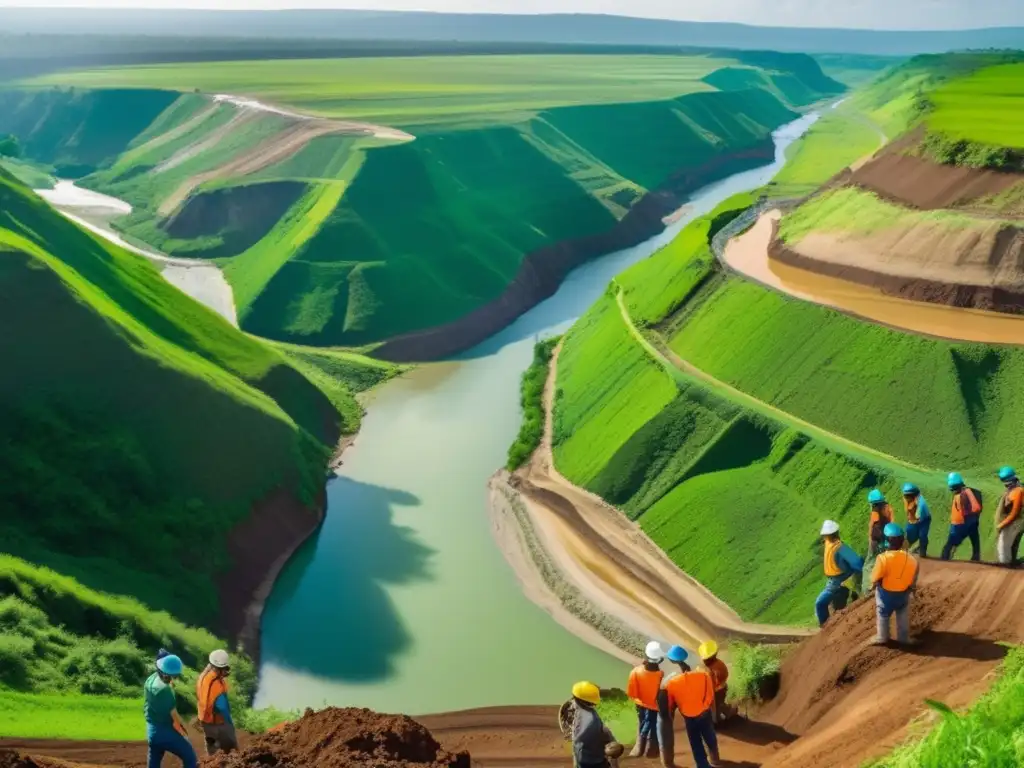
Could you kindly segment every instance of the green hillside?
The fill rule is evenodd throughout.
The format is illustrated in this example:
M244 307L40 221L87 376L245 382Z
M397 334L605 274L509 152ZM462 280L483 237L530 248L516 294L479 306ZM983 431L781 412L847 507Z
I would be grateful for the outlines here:
M11 177L0 175L0 309L5 327L19 329L0 340L5 373L0 376L0 422L7 439L0 448L0 464L7 479L0 490L0 529L7 552L50 567L93 588L117 592L128 582L139 600L189 621L218 627L215 581L230 565L225 549L228 530L248 516L253 504L276 491L309 506L321 490L324 466L342 427L342 417L323 394L276 351L237 330L166 283L146 260L98 240L64 219Z
M568 241L609 234L649 191L673 188L682 196L697 186L759 162L774 128L797 117L794 111L842 90L809 56L736 51L723 56L518 56L386 58L321 61L222 62L55 73L5 97L26 113L44 111L71 125L85 94L117 93L117 99L94 97L93 122L112 121L125 94L162 94L170 100L155 114L143 104L139 124L119 129L120 152L91 168L81 185L128 200L134 212L113 224L128 237L176 256L216 259L232 285L243 329L284 342L322 346L360 346L456 320L503 294L528 254ZM367 120L411 131L415 139L387 130L379 137L352 134L351 126L244 108L202 93L241 93L327 117ZM29 128L20 122L9 127L16 134Z

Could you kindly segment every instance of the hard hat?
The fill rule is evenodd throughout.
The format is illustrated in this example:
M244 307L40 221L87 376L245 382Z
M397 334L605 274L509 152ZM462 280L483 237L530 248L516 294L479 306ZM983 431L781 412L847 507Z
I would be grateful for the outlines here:
M157 669L161 672L169 676L180 676L183 670L183 665L181 660L178 656L171 654L159 659L156 663Z
M648 660L658 662L663 660L665 656L665 652L661 644L658 641L652 640L645 646L645 656Z
M715 641L710 640L701 644L698 649L698 654L702 660L707 660L717 655L718 651L718 647Z
M960 473L956 472L950 472L947 477L947 483L949 488L952 489L956 487L964 485L963 479Z
M885 501L884 494L877 488L870 491L868 495L867 499L870 504L880 503Z
M1004 482L1016 477L1016 473L1014 468L1010 466L1004 466L999 470L998 475L999 479Z
M225 650L219 649L210 653L209 658L209 663L216 668L222 669L230 666L230 662L228 653Z
M903 495L915 495L919 493L919 489L914 483L906 482L902 487L902 491Z
M884 526L883 535L888 538L895 537L903 537L904 532L900 525L893 523L889 523Z
M832 520L825 520L822 526L820 535L824 536L837 534L839 532L840 528L838 523Z
M582 681L573 685L572 690L572 696L577 699L595 705L600 702L600 689L594 684L587 681Z
M676 645L672 645L669 649L665 657L670 661L677 663L685 662L689 654L682 646Z

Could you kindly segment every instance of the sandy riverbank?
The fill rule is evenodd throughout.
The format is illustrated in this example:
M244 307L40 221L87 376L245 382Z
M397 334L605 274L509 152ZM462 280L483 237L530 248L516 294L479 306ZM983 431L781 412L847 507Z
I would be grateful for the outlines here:
M497 535L498 542L530 598L583 639L593 644L597 633L603 643L612 642L595 617L608 617L627 629L635 644L637 635L693 645L709 638L722 639L735 638L766 642L786 642L808 635L807 630L747 623L708 590L680 570L634 522L596 496L570 483L554 467L551 449L552 420L551 407L557 373L558 352L556 348L545 390L546 419L542 442L529 463L506 480L500 472L492 481L491 517L509 525L517 519L502 508L518 500L529 524L520 524L519 535ZM544 574L522 545L529 537L531 528L547 559L579 598L568 602L545 584ZM581 620L588 626L584 631L577 626Z

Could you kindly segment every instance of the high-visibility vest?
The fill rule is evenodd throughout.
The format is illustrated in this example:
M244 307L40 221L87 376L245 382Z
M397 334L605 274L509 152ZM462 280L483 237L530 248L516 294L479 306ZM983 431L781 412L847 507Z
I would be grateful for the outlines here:
M669 680L666 685L669 701L669 706L677 706L682 713L684 717L694 718L702 715L712 707L714 700L714 685L710 675L703 671L691 671L679 675Z
M965 488L963 492L956 493L953 498L951 514L951 524L962 524L966 522L966 515L977 515L981 513L982 509L981 504L972 488ZM967 508L964 508L962 501L966 496L967 502Z
M219 696L227 693L228 688L226 682L222 676L218 675L216 670L212 668L204 671L200 676L197 682L197 702L198 718L201 723L212 724L220 724L224 722L224 717L215 711L215 702Z
M726 687L729 674L727 665L720 659L715 659L706 664L707 670L711 677L715 692L719 691Z
M918 567L916 559L903 550L893 550L882 553L877 559L872 577L872 581L879 582L882 589L888 592L905 592L912 586Z
M868 536L869 542L876 541L873 532L877 526L880 533L885 524L893 522L894 516L892 508L888 503L884 503L879 510L872 506L870 515Z
M658 710L657 698L663 678L663 672L659 669L651 671L642 665L635 668L630 672L627 689L627 695L636 702L647 709Z
M824 546L824 573L826 577L834 577L839 576L843 573L836 561L836 555L842 546L842 541L838 539L834 540L826 540Z
M915 496L908 500L905 496L904 499L904 503L907 521L908 524L916 524L919 520L918 516L919 496Z

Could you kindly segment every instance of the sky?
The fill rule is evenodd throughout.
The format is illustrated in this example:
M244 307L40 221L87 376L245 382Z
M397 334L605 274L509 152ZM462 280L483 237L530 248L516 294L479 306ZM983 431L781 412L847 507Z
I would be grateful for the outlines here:
M777 26L820 26L881 29L959 29L992 26L1024 26L1024 0L0 0L0 6L43 7L63 6L68 7L198 8L217 9L346 8L382 10L419 10L461 12L532 13L599 13L703 21L728 21Z

